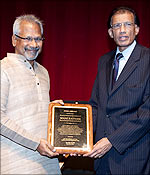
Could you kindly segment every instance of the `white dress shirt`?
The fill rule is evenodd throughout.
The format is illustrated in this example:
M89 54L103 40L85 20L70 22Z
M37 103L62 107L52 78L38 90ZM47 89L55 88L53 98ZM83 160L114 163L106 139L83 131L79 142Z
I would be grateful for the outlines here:
M136 43L135 39L134 42L126 49L122 52L120 52L118 47L117 46L116 56L118 53L122 53L123 55L123 56L119 61L119 67L117 76L116 80L117 80L122 71L128 60L132 52L135 47Z

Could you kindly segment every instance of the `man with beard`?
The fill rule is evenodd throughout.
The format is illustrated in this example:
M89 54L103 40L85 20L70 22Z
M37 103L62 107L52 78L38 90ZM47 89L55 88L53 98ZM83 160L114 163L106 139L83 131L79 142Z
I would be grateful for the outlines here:
M58 159L54 156L58 156L54 149L46 140L47 136L48 114L49 96L50 84L48 72L44 67L35 61L42 49L43 39L43 26L41 21L33 15L24 15L17 18L14 23L13 28L12 44L15 48L15 53L8 53L6 57L1 62L1 174L61 174ZM56 100L55 102L63 104L63 100Z
M120 7L113 10L108 21L108 32L111 38L113 38L117 46L116 49L106 54L99 59L98 70L90 101L93 111L93 118L95 137L96 144L95 144L93 149L90 153L83 155L95 158L95 166L96 174L128 175L150 174L150 53L149 49L137 43L136 38L139 32L139 20L134 10L127 7Z

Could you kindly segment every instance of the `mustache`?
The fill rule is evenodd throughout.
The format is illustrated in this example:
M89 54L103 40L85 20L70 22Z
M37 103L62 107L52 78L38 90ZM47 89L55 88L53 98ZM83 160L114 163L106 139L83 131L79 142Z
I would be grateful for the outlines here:
M39 51L40 48L38 47L25 47L25 51L37 51L35 52Z

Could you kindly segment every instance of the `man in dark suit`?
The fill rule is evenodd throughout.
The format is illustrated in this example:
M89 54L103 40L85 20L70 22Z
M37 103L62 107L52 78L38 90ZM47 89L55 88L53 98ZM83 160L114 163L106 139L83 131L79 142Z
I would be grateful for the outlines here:
M96 174L130 175L145 174L150 174L150 52L148 48L144 47L137 43L136 38L139 32L139 20L136 14L132 9L125 7L119 7L111 13L108 24L109 24L108 32L111 38L113 38L117 46L116 50L113 51L106 54L100 58L98 66L98 73L94 85L90 101L93 111L93 121L96 143L92 151L84 156L95 158L95 168ZM119 58L115 57L120 53Z

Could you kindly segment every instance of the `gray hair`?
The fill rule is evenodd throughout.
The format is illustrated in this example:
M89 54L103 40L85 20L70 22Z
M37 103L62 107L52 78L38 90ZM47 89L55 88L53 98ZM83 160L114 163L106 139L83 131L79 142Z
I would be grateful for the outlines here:
M37 23L39 26L41 30L41 34L43 35L43 24L41 20L34 15L30 14L26 14L28 15L22 15L16 18L16 19L13 25L13 34L16 35L14 34L19 34L20 30L20 25L22 21L26 21L34 23Z

